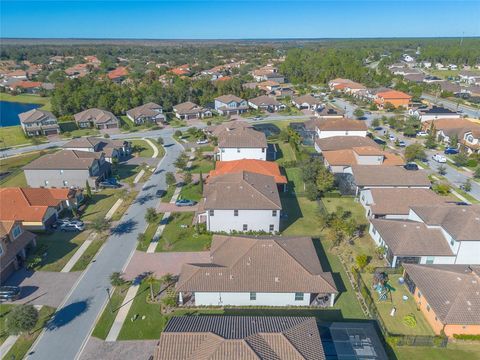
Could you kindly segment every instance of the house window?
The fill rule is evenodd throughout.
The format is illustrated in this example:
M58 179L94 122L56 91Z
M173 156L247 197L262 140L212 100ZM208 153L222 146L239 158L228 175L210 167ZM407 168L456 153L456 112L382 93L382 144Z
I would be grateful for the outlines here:
M434 262L434 257L430 256L427 256L426 263L427 264L433 264Z
M237 153L240 153L241 152L240 148L237 148Z
M296 292L295 295L295 301L303 301L304 299L304 293L300 292Z
M234 216L238 216L239 212L238 210L234 210Z
M64 172L64 170L60 170L60 174L63 174Z
M48 186L49 182L48 180L45 180L44 184L45 182L45 186Z
M426 306L427 311L430 311L430 307L428 303Z
M248 229L248 225L247 224L243 224L243 231L247 231Z
M214 216L214 210L209 210L209 216Z
M12 233L14 239L18 237L21 233L21 229L18 225L14 227Z
M63 183L64 186L68 186L68 181L64 180Z
M225 151L224 147L223 149L222 147L221 152L224 153Z
M272 216L275 217L277 216L277 210L273 210L272 212Z
M454 242L453 238L450 242L451 246L453 247L454 246Z
M265 148L262 148L262 153L265 153Z
M375 236L377 233L377 232L375 228L373 226L372 228L372 232Z
M255 301L256 299L256 292L250 292L250 301Z
M272 232L274 231L274 226L275 225L271 224L269 226L269 231Z

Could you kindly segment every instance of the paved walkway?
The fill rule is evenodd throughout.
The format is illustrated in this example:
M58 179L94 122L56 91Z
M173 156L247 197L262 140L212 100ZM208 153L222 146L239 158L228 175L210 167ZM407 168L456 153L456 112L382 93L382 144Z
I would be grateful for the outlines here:
M75 253L67 263L67 264L62 268L61 273L70 272L74 266L87 249L91 244L96 237L98 233L92 232Z
M126 341L106 342L91 336L79 360L96 360L100 359L105 360L121 360L134 359L147 360L154 354L156 343L157 345L158 340L144 340Z
M137 284L130 287L128 290L124 300L121 305L118 311L113 324L106 338L106 342L111 342L116 341L121 330L124 322L126 320L127 316L139 289L141 285Z
M7 337L7 338L0 347L0 359L4 359L6 354L7 354L18 339L20 335L11 335Z
M210 261L210 254L208 251L196 252L167 252L147 253L140 251L135 251L134 255L126 268L124 272L124 278L128 280L132 280L142 273L149 272L153 273L154 277L159 278L167 273L174 274L179 274L183 264L188 263L202 263Z
M57 308L80 276L80 272L70 272L66 273L58 272L50 272L40 271L34 272L21 269L13 274L7 281L5 285L12 285L21 287L21 298L12 303L19 304L46 305Z
M142 169L137 175L135 178L133 182L134 184L138 183L144 174L145 172L146 171Z
M158 148L153 143L150 139L144 138L142 139L145 140L152 148L154 152L152 156L152 158L157 158L159 153Z
M157 207L157 212L163 213L182 212L194 212L198 210L198 204L193 206L178 206L173 203L167 203L161 202Z
M118 199L112 207L107 213L105 216L106 221L107 220L110 220L113 216L116 211L120 206L123 202L123 199Z

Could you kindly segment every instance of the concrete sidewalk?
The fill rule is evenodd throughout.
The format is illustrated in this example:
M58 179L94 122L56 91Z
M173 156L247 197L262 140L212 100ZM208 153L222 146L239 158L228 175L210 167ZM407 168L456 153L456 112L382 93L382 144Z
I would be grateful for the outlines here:
M66 272L70 272L74 266L85 252L91 244L95 238L96 238L97 234L92 232L75 253L65 265L61 270L61 272L65 273Z
M108 342L116 341L123 325L123 324L127 317L129 311L133 303L133 301L141 285L132 285L128 290L124 300L121 305L113 324L105 340ZM110 311L107 306L106 311Z

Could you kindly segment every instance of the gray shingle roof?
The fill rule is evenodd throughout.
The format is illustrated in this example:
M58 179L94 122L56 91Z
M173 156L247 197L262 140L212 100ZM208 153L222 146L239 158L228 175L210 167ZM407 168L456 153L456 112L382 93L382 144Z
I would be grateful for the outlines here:
M261 132L248 128L237 128L233 130L227 130L222 132L218 134L218 148L267 148L267 140L265 134Z
M131 109L126 112L128 116L129 115L135 119L136 119L142 116L151 117L158 115L162 108L161 106L152 102L150 102Z
M360 147L369 146L379 148L378 144L368 137L356 136L336 136L320 139L315 139L316 143L322 151L333 151L338 150L351 149L354 147Z
M45 120L50 118L56 120L56 118L51 112L39 109L33 109L23 113L18 114L21 123L31 123Z
M91 108L78 113L74 115L75 122L92 122L96 124L100 124L105 123L112 121L118 122L118 120L113 113L105 110L95 108Z
M205 187L204 194L205 199L204 208L218 210L224 209L229 210L280 210L282 207L276 183L274 177L260 174L243 171L243 172L222 175L211 178Z
M249 102L254 104L258 106L279 106L282 104L274 98L266 95L262 95L248 100Z
M83 151L63 150L52 154L47 154L33 161L24 167L25 170L43 170L54 169L66 170L89 169L95 161L99 158L100 154L99 153Z
M407 186L430 187L431 183L427 176L427 173L423 170L409 171L399 166L395 166L375 167L375 171L372 171L372 167L368 165L354 165L352 169L354 179L357 186Z
M454 265L429 265L403 264L406 271L439 319L444 324L469 325L476 325L480 324L480 266Z
M211 262L204 264L187 264L183 266L177 286L177 291L238 292L284 292L333 293L337 292L331 273L323 271L311 239L307 237L260 237L228 236L214 235L211 251Z
M315 319L311 317L269 317L223 316L199 316L197 317L173 317L168 323L160 338L158 346L156 350L155 359L160 360L166 359L189 360L225 359L234 360L254 359L271 360L323 360L325 357L319 332Z
M239 103L243 101L243 99L231 94L227 95L223 95L216 98L214 99L216 100L226 104L233 102Z

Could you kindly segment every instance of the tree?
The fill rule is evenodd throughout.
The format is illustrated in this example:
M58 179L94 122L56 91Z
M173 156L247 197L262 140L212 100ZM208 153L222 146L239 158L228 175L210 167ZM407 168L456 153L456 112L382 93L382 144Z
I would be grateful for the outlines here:
M440 195L445 196L449 194L450 192L450 186L447 184L443 183L439 183L432 186L433 191Z
M150 300L153 301L154 299L154 286L156 282L156 280L152 273L144 279L147 285L149 285L150 293Z
M316 180L316 183L318 191L323 194L323 193L328 191L332 189L333 188L335 179L334 180L334 175L324 167L322 167L318 173Z
M203 194L203 175L201 171L199 174L199 181L200 189L200 193Z
M318 197L318 188L316 184L312 182L307 182L305 185L305 193L307 198L311 201L315 201Z
M355 259L357 265L360 270L362 270L367 266L370 261L370 257L369 256L365 254L360 254L362 255L357 255Z
M85 186L87 197L90 198L92 197L92 193L90 185L87 179L86 184L86 186Z
M480 166L478 166L475 170L474 174L474 178L480 178Z
M364 111L360 108L359 107L355 109L353 113L357 118L363 117L365 115Z
M154 224L157 219L157 213L155 209L156 208L150 207L146 209L145 218L146 222L149 224Z
M453 148L457 148L458 144L458 136L457 134L453 134L451 138L450 137L450 141L449 146Z
M137 241L141 244L147 241L147 237L146 237L145 233L139 233L137 236Z
M468 161L468 156L464 153L462 152L458 154L453 156L453 158L455 165L461 167L466 165Z
M462 189L466 192L470 192L472 188L472 185L470 179L467 179L461 186Z
M90 228L97 232L98 233L109 230L110 228L110 221L103 218L97 217L99 218L95 218L90 224Z
M417 160L415 159L421 160L426 158L426 155L424 149L422 145L418 143L415 143L410 145L405 148L405 159L408 161L412 161Z
M438 173L443 176L444 175L445 175L447 171L446 170L446 166L442 164L438 166L437 169Z
M160 136L157 140L157 143L161 145L165 144L164 143L164 139L161 137Z
M376 119L373 119L372 124L371 122L373 128L381 126L380 125L380 120L378 118L374 118Z
M188 171L183 174L183 183L186 185L190 184L192 181L192 174Z
M436 143L436 131L433 120L430 126L429 132L425 142L425 147L429 149L433 149L436 148L437 144Z
M185 153L181 153L174 163L175 167L179 169L184 169L186 166L188 159Z
M167 273L160 278L160 282L165 285L167 285L167 286L173 282L174 278L172 274L171 273Z
M172 186L176 184L176 180L175 175L171 172L167 172L166 175L166 182L168 186Z
M113 286L121 286L127 283L128 282L124 279L123 278L121 273L119 272L113 272L110 276L110 284Z
M39 319L39 315L37 309L32 305L20 305L15 307L8 313L5 324L9 334L13 335L17 335L23 332L29 332L34 329Z

